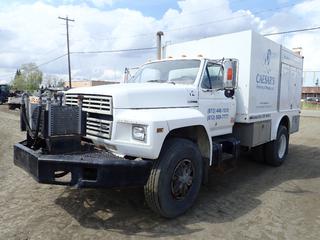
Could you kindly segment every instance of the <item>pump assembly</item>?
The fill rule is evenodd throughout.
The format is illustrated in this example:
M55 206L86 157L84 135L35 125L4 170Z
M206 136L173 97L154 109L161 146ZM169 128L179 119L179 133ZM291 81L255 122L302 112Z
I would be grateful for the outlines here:
M20 116L21 130L27 132L27 140L26 145L35 150L41 149L42 153L52 154L56 154L60 153L78 151L80 150L81 138L85 133L85 122L86 115L79 106L69 106L64 104L63 95L55 95L54 97L42 95L38 97L30 96L24 94L22 98L22 106Z

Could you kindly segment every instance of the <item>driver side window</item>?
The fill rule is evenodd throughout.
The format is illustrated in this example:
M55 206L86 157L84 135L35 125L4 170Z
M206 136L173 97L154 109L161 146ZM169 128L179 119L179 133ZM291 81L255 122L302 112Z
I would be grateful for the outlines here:
M223 67L220 65L213 63L208 63L204 73L202 81L201 86L203 89L215 89L222 88L223 86Z

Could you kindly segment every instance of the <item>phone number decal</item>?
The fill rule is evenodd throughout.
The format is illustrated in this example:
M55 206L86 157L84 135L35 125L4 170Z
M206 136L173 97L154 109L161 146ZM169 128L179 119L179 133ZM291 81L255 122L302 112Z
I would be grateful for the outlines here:
M207 111L207 121L219 120L228 119L229 115L229 108L209 108Z

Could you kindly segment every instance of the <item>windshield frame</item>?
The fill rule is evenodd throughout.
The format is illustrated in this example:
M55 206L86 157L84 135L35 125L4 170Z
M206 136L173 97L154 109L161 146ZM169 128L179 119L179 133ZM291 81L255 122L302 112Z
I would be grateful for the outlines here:
M145 83L164 83L182 85L193 86L197 86L200 78L201 78L203 70L203 65L204 67L205 60L201 58L181 58L177 59L166 59L149 62L144 64L140 66L138 70L128 81L128 83L134 83L138 84ZM193 82L194 83L187 84L189 83L182 83L171 81L167 81L169 80L162 82L158 81L154 81L152 82L153 79L149 79L152 81L148 82L132 82L132 80L136 78L137 74L139 74L144 68L146 66L150 64L162 62L172 62L175 61L199 61L200 64L199 65L197 74Z

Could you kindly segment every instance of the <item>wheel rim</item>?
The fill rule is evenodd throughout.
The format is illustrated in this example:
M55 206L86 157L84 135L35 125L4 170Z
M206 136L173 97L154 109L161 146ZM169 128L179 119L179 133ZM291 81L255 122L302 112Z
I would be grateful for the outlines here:
M171 180L171 190L173 197L177 200L181 200L185 198L190 190L193 183L193 179L195 171L194 172L194 167L190 159L184 159L179 162L176 166L173 173Z
M286 151L287 141L286 136L283 134L282 134L279 139L278 157L281 159L284 157Z

